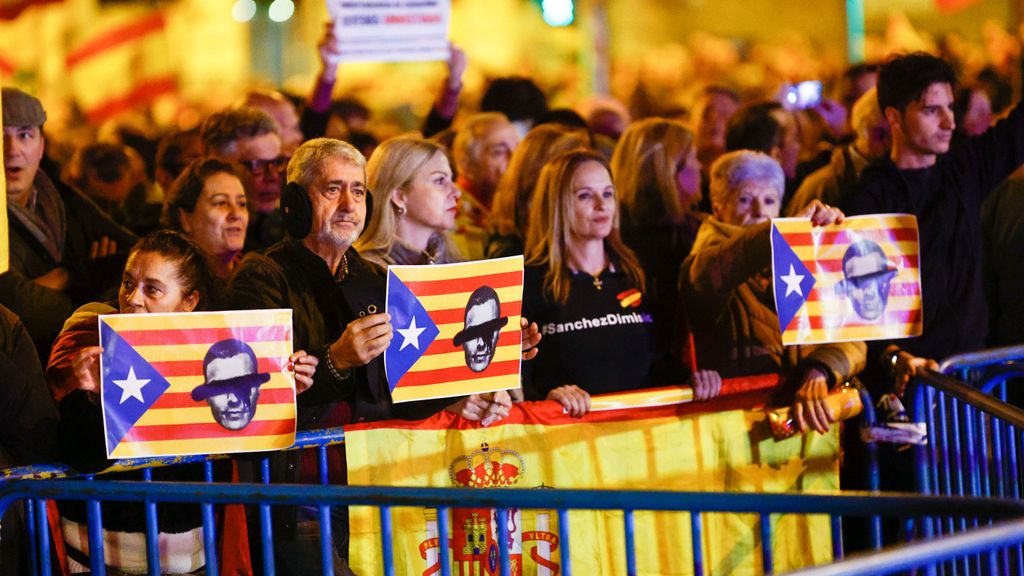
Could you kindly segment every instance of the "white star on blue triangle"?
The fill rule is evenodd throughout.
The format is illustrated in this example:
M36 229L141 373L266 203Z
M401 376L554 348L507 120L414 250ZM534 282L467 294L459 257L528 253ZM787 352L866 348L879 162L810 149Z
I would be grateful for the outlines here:
M774 278L774 291L776 308L782 333L786 331L794 317L802 307L816 282L816 280L811 272L795 253L775 226L772 226L772 267Z
M390 269L388 275L386 312L391 315L391 322L400 337L393 338L384 356L386 375L391 391L405 374L421 357L440 333L437 327L418 298L410 290Z

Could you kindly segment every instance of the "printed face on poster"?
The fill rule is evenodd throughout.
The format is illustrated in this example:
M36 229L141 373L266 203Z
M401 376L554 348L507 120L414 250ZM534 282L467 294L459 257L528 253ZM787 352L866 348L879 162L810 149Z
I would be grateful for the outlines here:
M846 218L842 225L814 228L807 218L773 219L771 233L774 294L784 345L900 338L920 335L922 330L922 305L917 221L913 215L889 214Z
M386 310L396 333L385 353L385 367L393 402L400 402L467 395L520 387L520 322L523 275L523 256L456 264L416 266L389 266L388 271Z
M286 448L295 442L296 418L294 377L287 367L292 348L291 310L261 310L253 311L152 314L116 314L99 316L100 341L103 348L101 359L101 399L108 458L126 458L272 450Z
M335 24L334 32L339 42L342 61L370 61L385 62L447 60L449 56L449 29L451 10L451 0L326 0L329 15Z

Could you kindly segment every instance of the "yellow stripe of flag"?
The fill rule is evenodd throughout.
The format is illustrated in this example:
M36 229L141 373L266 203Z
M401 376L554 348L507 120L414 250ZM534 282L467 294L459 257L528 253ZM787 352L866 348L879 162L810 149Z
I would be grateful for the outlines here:
M509 375L484 378L479 378L469 381L459 381L430 385L399 387L392 392L392 398L395 402L460 396L465 395L468 388L480 393L509 389Z
M137 421L136 426L203 424L211 422L211 410L204 400L195 407L163 409L159 410L149 410ZM261 420L282 420L294 418L294 409L292 405L286 404L258 404L256 413L253 419L254 422Z
M135 346L134 349L149 362L158 362L203 359L210 348L210 344L205 343L201 344L178 344L143 346ZM246 342L254 351L257 358L287 358L291 352L287 341L269 341L267 342Z
M453 368L466 365L465 354L461 346L456 349L453 345L452 350L457 350L450 353L425 355L412 367L408 370L408 374L438 369ZM507 345L496 348L492 363L519 359L521 355L520 346Z
M429 296L418 296L419 300L426 310L435 310L464 309L472 291L467 292L451 293L443 295ZM519 286L499 288L495 290L498 295L499 300L503 303L520 301L522 297L522 291Z
M789 246L793 251L801 260L808 261L812 261L815 259L824 259L828 258L828 252L832 251L836 253L835 259L841 259L848 245L846 244L822 247L816 247L812 245L803 245ZM912 256L917 254L917 242L903 241L901 242L886 242L878 243L889 257L895 254L900 254L906 256Z
M846 219L842 225L822 227L827 231L843 229L850 230L869 230L903 228L917 228L916 216L904 214L888 214L884 215L877 215L861 216ZM778 218L772 220L773 225L784 234L795 232L806 232L810 220L806 218Z
M412 282L446 280L475 276L480 276L522 271L522 256L511 257L460 264L456 267L447 267L440 269L429 267L409 267L395 268L394 273L404 282ZM464 300L462 306L466 305Z
M130 315L111 315L102 317L104 321L117 332L140 330L179 329L236 328L257 326L284 325L291 326L291 309L278 309L268 310L205 313L197 312L186 314L165 314L159 313Z
M187 441L188 451L183 453L180 448L185 442L178 440L155 441L141 442L123 442L117 446L112 455L113 458L129 458L146 457L153 454L218 454L223 453L252 451L254 444L263 447L267 450L289 448L294 442L294 434L283 434L281 435L251 436L232 438L191 439Z

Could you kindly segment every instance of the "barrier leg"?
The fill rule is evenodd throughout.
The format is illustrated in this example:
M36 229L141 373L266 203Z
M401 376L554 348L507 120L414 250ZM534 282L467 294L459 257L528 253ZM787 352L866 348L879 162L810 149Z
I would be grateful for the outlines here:
M147 568L149 574L161 574L160 566L159 533L157 521L157 511L155 502L146 500L144 504L145 512L145 533L147 556ZM152 468L147 468L143 470L143 481L148 482L152 482Z
M623 510L626 563L626 572L628 576L635 576L637 572L636 566L634 530L634 516L632 510Z
M323 505L318 508L321 550L321 564L323 576L331 576L335 570L333 564L334 558L333 552L334 547L331 518L331 510L329 506ZM328 475L328 469L327 446L319 446L317 450L318 454L318 470L319 480L322 485L327 485L329 480Z
M29 548L28 555L28 573L33 575L41 573L38 566L39 558L37 526L35 517L37 513L35 506L35 502L31 499L24 500L25 524ZM14 505L8 507L7 511L11 514L17 514L16 502Z
M562 576L572 576L572 569L570 549L570 533L569 514L567 509L558 509L559 527L559 531L561 539L562 547L561 557L562 561Z
M216 528L213 503L202 503L201 508L203 531L204 549L205 555L207 574L220 574L217 545ZM204 464L204 478L207 483L214 483L213 465L213 461L206 461Z
M271 510L269 504L262 503L259 505L261 544L265 576L274 576L275 572L275 566L273 538ZM270 475L269 458L264 458L260 461L261 471L261 480L263 484L270 484Z
M88 541L90 568L92 576L106 576L105 563L105 558L102 523L102 518L100 502L96 500L90 500L86 502L87 509Z
M763 573L768 574L774 572L773 563L773 555L771 533L771 521L769 513L760 513L760 529L762 548Z
M691 543L693 558L694 576L703 576L704 572L703 565L703 549L702 544L703 540L702 533L702 514L698 511L693 511L690 513L691 525Z
M508 528L509 518L509 510L505 508L497 508L496 512L498 544L499 550L500 570L501 576L512 576L509 542L509 532Z
M833 560L841 560L844 556L842 533L842 517L837 515L831 515L830 519L832 535L832 544Z
M382 549L383 573L387 576L394 576L393 545L392 541L393 533L392 526L391 511L389 506L382 506L379 508Z
M451 560L449 555L448 520L449 509L445 507L437 508L438 534L438 551L442 576L451 576Z
M39 550L41 574L51 574L50 535L45 500L39 499L34 502L35 513L36 531L39 537Z

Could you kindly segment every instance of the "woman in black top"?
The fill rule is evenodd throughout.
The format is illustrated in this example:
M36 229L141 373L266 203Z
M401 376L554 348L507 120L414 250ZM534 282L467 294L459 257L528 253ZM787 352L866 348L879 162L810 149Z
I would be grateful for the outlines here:
M650 369L656 358L654 320L644 303L645 277L633 252L622 243L618 229L618 204L607 161L594 151L574 150L555 157L542 170L532 208L526 247L527 268L524 282L523 315L537 321L545 342L534 362L523 371L526 399L557 399L572 414L579 417L590 409L590 395L651 386Z

